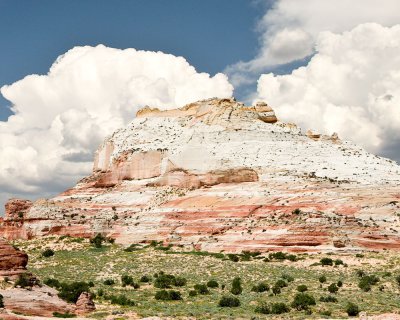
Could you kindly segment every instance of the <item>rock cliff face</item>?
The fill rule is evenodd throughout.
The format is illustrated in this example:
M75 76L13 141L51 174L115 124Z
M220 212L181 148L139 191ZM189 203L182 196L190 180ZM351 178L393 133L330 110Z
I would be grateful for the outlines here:
M89 237L99 232L125 244L143 241L160 240L185 246L191 249L215 251L269 250L316 251L400 248L400 222L400 168L395 162L369 154L352 143L340 140L337 134L326 136L310 131L304 135L296 125L279 122L271 108L265 103L247 106L232 99L210 99L190 104L179 109L164 111L147 107L139 111L136 118L125 128L119 130L105 140L96 153L92 175L80 181L76 186L50 200L39 200L25 210L9 209L0 227L0 231L8 238L28 238L51 234ZM15 210L24 212L21 217Z

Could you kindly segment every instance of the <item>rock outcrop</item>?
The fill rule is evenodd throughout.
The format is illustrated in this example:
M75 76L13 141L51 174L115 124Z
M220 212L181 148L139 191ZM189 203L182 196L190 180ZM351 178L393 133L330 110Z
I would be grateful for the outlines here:
M5 240L0 238L0 277L15 277L21 274L26 272L26 266L28 262L28 255L24 252L13 246L9 244Z
M76 303L76 306L75 313L79 315L83 315L87 314L96 310L95 304L94 304L92 295L88 292L82 292L78 299Z
M99 232L124 244L155 240L182 245L190 249L233 252L247 250L329 251L333 250L400 249L400 223L398 215L400 211L400 167L393 161L375 156L348 141L341 141L336 134L329 136L309 132L304 135L296 125L279 122L272 109L265 103L247 106L232 99L209 99L187 105L179 109L163 111L148 107L139 111L136 118L125 128L118 130L104 141L96 153L92 175L82 180L74 187L51 199L37 201L23 213L23 218L17 217L14 209L8 211L0 227L0 232L9 239L34 237L53 234L89 237Z

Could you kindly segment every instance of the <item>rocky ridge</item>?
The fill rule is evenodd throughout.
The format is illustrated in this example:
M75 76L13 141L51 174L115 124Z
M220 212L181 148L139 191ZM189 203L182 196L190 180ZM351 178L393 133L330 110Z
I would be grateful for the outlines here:
M7 205L6 215L0 226L0 232L10 239L34 237L53 234L89 237L99 232L124 244L155 240L182 245L190 249L214 251L271 250L316 251L400 248L400 221L400 167L393 161L372 155L350 142L340 140L336 134L328 136L309 131L304 135L296 125L280 122L271 108L263 102L249 107L232 99L209 99L187 105L179 109L164 111L147 107L139 111L136 118L125 128L118 130L104 141L96 153L92 175L79 182L76 186L49 200L38 200L33 205L14 198Z

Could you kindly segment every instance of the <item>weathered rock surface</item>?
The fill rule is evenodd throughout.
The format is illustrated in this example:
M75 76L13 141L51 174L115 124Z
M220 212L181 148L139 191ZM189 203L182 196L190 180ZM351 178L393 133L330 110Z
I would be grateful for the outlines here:
M68 312L73 313L75 309L74 305L69 304L57 297L57 291L44 285L42 287L34 286L29 290L21 288L13 288L4 290L0 290L0 294L4 296L4 303L6 310L18 313L23 315L36 316L53 316L53 312L66 313Z
M83 292L79 297L76 303L76 306L75 313L79 315L84 315L91 312L95 311L96 309L93 299L91 294L87 292Z
M24 252L16 248L9 244L5 240L0 238L0 277L14 277L26 272L26 266L28 262L28 255Z
M400 204L400 167L393 161L372 155L348 141L341 141L336 134L328 136L313 133L303 134L296 125L279 122L270 107L263 103L252 106L246 106L231 99L211 99L190 104L179 109L164 111L148 108L142 109L128 127L119 130L105 140L96 153L92 175L58 196L48 200L37 201L24 214L23 219L17 219L13 210L9 210L0 227L0 232L8 238L28 238L52 234L88 237L100 232L125 244L143 241L160 240L202 250L216 251L269 250L312 251L376 249L400 249Z

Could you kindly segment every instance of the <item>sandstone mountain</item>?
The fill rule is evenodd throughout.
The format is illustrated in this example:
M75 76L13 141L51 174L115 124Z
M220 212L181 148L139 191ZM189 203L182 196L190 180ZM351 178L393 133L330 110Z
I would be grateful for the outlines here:
M393 161L372 155L350 142L340 140L337 134L326 136L310 131L305 134L294 124L279 122L272 108L263 102L250 107L231 99L210 99L193 103L176 110L161 111L147 107L139 111L135 119L125 128L119 130L105 140L96 153L92 175L80 181L76 186L49 200L39 200L33 203L12 198L6 206L6 215L1 223L0 232L9 239L35 237L52 234L90 237L98 233L116 239L117 243L128 244L155 240L181 245L189 249L233 252L247 250L260 250L319 251L400 248L400 205L400 167Z

